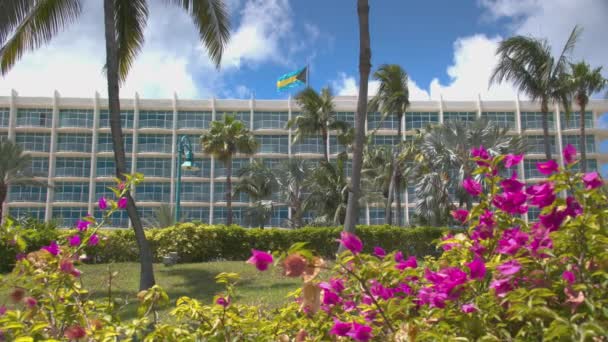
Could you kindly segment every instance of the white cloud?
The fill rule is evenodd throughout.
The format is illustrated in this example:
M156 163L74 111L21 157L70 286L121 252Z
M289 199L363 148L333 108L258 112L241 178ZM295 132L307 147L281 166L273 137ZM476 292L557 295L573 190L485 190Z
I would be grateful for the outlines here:
M358 87L357 80L352 76L350 76L343 72L338 74L338 79L332 81L331 84L335 94L339 96L358 96ZM414 82L410 79L408 83L408 88L410 93L409 100L429 100L429 93L422 89ZM376 94L379 86L379 81L373 80L369 80L368 85L368 95L372 96Z

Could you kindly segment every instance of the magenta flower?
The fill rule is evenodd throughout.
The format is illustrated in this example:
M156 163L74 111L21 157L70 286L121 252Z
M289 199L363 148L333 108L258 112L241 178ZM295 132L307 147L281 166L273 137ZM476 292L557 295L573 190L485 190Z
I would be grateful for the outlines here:
M593 171L595 172L586 173L582 178L586 189L589 190L597 188L601 186L603 182L602 181L598 173L598 172Z
M5 305L1 305L3 306L0 306L0 317L4 315L7 311L7 309Z
M490 288L494 289L495 293L498 297L503 297L505 296L507 292L511 291L513 288L510 282L510 278L503 278L501 279L496 279L491 282L490 287Z
M482 192L482 188L480 183L469 177L469 178L465 179L462 184L463 188L470 194L473 196L477 196L481 194Z
M509 192L498 195L497 194L491 202L499 209L507 213L512 214L523 214L527 212L528 208L526 202L527 197L525 193L521 192Z
M485 277L486 273L486 269L484 261L480 258L478 257L471 261L472 262L466 264L467 266L470 270L470 278L473 279L482 279Z
M480 221L480 225L483 225L489 227L493 227L495 223L492 211L486 209L483 214L481 214L479 219Z
M81 241L80 236L78 235L72 235L74 236L70 237L68 241L70 246L74 247L80 245Z
M370 287L370 291L373 296L379 298L386 300L393 298L394 294L394 293L393 289L384 287L382 284L376 281L372 281L372 286Z
M502 254L512 255L516 254L519 250L521 248L527 243L529 239L529 235L527 233L523 232L517 226L516 228L508 229L504 231L502 236L498 243L498 252Z
M88 229L88 228L92 223L88 221L79 219L77 222L77 229L80 231L84 231Z
M573 163L576 159L577 150L576 149L573 145L569 144L565 146L563 150L563 154L564 160L568 165Z
M571 285L572 284L575 282L576 278L573 272L569 271L564 271L562 274L562 279L563 279Z
M361 252L363 248L363 245L360 239L354 234L347 232L342 232L341 235L341 239L338 240L342 245L353 253L353 254L357 254Z
M326 305L336 305L340 303L341 303L341 299L339 295L330 290L324 289L323 290L323 296L322 303Z
M583 209L579 202L573 197L572 196L568 196L566 200L567 207L565 211L565 212L568 216L575 217L579 216L579 215L583 214Z
M402 271L407 268L416 268L418 267L417 260L415 256L410 256L407 260L403 260L398 263L395 267L397 269Z
M402 262L404 261L404 257L402 252L400 251L399 251L395 254L394 258L395 262Z
M33 308L37 306L37 300L35 298L31 297L28 297L24 298L24 300L25 305L29 308Z
M375 247L374 248L374 255L381 259L383 259L386 255L386 251L382 248L378 246L377 246Z
M247 263L253 264L260 271L264 271L268 269L268 265L272 263L273 262L273 258L271 254L258 250L252 249L252 255L247 261Z
M118 200L117 204L118 208L123 209L125 209L127 207L127 203L128 201L126 197L122 197Z
M373 336L372 335L372 329L370 326L364 325L359 324L355 322L352 323L352 328L346 335L356 341L361 342L365 342L371 340Z
M529 203L534 206L538 206L539 208L543 208L552 204L555 200L556 196L554 192L554 186L552 182L545 182L533 185L527 188L526 192L529 196Z
M537 165L537 169L541 174L546 175L550 175L553 173L557 172L558 168L558 163L554 160L548 160L550 161L542 162L537 162L536 167Z
M531 228L532 234L532 240L530 243L528 248L533 256L543 258L548 257L547 253L542 253L542 250L553 249L553 244L552 240L549 235L550 231L543 226L539 223L537 223Z
M216 304L221 306L225 308L229 306L230 302L230 298L228 297L221 297L221 296L216 299Z
M337 293L341 293L345 288L344 282L342 279L336 278L332 278L331 277L330 282L331 289Z
M474 304L470 303L466 303L468 304L463 304L461 307L461 311L465 313L472 313L477 311L477 309Z
M334 319L334 324L331 329L329 333L329 334L339 336L343 336L343 337L347 336L347 333L351 330L352 326L352 324L347 322L343 322L335 318Z
M506 168L510 168L520 163L523 159L523 155L519 155L509 154L505 157L504 161L505 165Z
M451 214L453 218L461 223L464 223L466 220L469 213L467 210L462 209L459 209L451 211Z
M544 214L539 215L539 220L541 224L551 232L558 230L561 225L566 217L566 211L558 210L556 206L549 214L542 215Z
M49 246L46 246L42 247L42 250L44 250L53 255L56 256L60 253L60 249L58 243L57 245L56 241L52 241Z
M517 174L518 173L514 172L511 178L502 180L500 184L503 189L504 192L520 192L523 188L525 184L524 183L517 180Z
M471 151L471 155L472 157L482 159L476 161L477 165L482 166L489 166L488 160L490 159L489 153L487 151L481 144L478 148L472 148Z
M446 293L437 291L432 287L424 287L419 290L417 298L417 302L421 305L427 305L430 307L441 308L445 308L445 303L449 296Z
M21 252L16 254L16 261L20 261L25 259L27 255L26 254L26 253Z
M103 210L107 209L108 206L107 201L104 196L100 197L98 201L98 205L99 209Z
M499 271L503 276L507 276L507 277L515 274L521 270L521 265L516 259L512 259L512 260L507 261L498 266L497 267L497 271Z
M99 236L96 234L92 234L89 239L88 244L90 246L96 246L99 242Z

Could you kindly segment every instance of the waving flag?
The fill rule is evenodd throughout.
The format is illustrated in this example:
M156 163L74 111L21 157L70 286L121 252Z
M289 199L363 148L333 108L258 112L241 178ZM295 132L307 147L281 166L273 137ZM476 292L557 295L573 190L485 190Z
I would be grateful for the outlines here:
M308 66L298 70L284 75L278 78L277 83L277 90L280 91L284 91L284 90L307 84L308 76Z

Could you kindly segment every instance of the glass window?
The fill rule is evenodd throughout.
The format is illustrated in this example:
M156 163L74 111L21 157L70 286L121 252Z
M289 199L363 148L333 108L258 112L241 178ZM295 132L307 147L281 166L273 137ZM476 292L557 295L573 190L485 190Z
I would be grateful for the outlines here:
M210 178L211 170L211 159L207 158L195 158L194 163L195 161L195 166L199 168L197 171L190 171L182 170L182 176L185 177L197 177Z
M109 218L107 218L103 225L104 227L109 228L129 228L129 219L128 214L126 210L118 210L112 214ZM98 222L101 222L103 219L103 212L99 210L95 212L95 216Z
M0 142L3 142L8 141L8 133L6 132L0 132Z
M288 139L289 139L287 135L263 135L259 136L256 136L257 142L258 140L260 146L258 152L259 153L273 153L288 154Z
M47 189L46 187L26 185L11 185L10 188L9 197L9 201L14 202L46 202L47 193Z
M409 112L405 114L406 130L420 129L424 128L430 124L437 123L439 122L439 114L436 112Z
M79 134L59 133L57 137L57 151L62 152L91 152L92 144L92 136L89 134Z
M44 108L19 108L17 110L16 127L52 127L52 109Z
M598 166L598 163L596 159L586 159L587 172L597 171L599 172L600 170ZM580 172L581 167L580 162L573 165L572 170L575 172Z
M0 108L0 127L8 127L9 125L10 113L10 109L8 108Z
M90 165L91 163L90 158L75 158L57 157L56 160L55 177L90 177Z
M113 145L112 138L110 133L99 133L98 138L97 152L113 152ZM131 153L133 148L133 136L130 134L123 134L123 138L125 153Z
M476 120L477 113L475 112L444 112L443 114L443 118L444 122L455 121L460 121L471 122Z
M285 129L287 124L288 118L288 112L254 112L254 129Z
M171 173L171 159L149 158L137 158L137 167L136 172L142 173L148 177L170 177Z
M562 139L563 147L567 146L569 144L573 145L579 152L580 150L580 143L581 135L562 135ZM586 135L585 139L586 153L595 153L596 151L595 137L592 135Z
M337 137L332 135L331 137L330 135L330 153L333 154L337 154L346 151L346 146L343 145L339 143Z
M89 198L89 183L56 183L54 186L54 202L88 202Z
M77 221L83 217L87 215L87 207L57 207L52 209L52 219L56 221L60 227L74 227Z
M14 218L34 218L40 221L45 221L45 208L20 207L10 207L9 210L9 215Z
M528 221L531 222L537 222L539 218L541 211L541 209L539 208L530 206L528 209Z
M580 112L571 112L567 121L566 117L565 112L561 112L560 115L561 130L570 129L580 129ZM594 123L593 122L593 116L592 112L585 112L585 124L586 128L593 128Z
M244 123L247 128L251 127L250 126L250 123L251 115L250 111L243 111L239 112L230 112L216 113L216 120L223 120L224 115L230 115L235 116L236 119Z
M540 135L532 135L530 136L524 136L524 140L527 147L527 152L537 154L545 154L544 145L544 136ZM556 153L556 137L551 135L549 139L550 141L550 147L552 153Z
M309 153L324 154L323 150L325 147L322 137L305 137L296 143L292 145L292 149L293 153Z
M227 214L228 210L224 207L215 207L213 213L213 224L226 224ZM233 207L232 210L233 216L232 214L233 224L244 226L243 225L244 221L244 214L247 208L239 207Z
M214 182L214 202L226 202L226 182ZM241 202L245 203L249 202L249 196L245 193L240 193L239 195L231 197L233 202ZM233 181L232 187L234 191L235 185Z
M60 109L59 114L59 127L80 127L93 128L93 110L83 109Z
M288 207L280 206L282 207L274 207L272 211L272 215L269 226L274 227L287 227L288 225Z
M140 134L138 137L138 152L144 152L167 153L171 153L172 145L172 135L146 134Z
M115 177L116 173L115 162L113 157L109 158L98 158L96 168L96 177ZM130 158L127 158L126 163L127 173L131 173L131 168L132 164Z
M408 203L411 204L415 203L417 199L416 194L415 187L413 186L408 186L407 190L408 198Z
M158 209L158 207L138 207L137 209L142 219L142 223L144 227L149 227L153 224L154 220L149 219L155 217L155 213Z
M124 129L129 129L133 128L134 116L134 110L121 110L121 127ZM110 117L109 110L105 109L100 110L99 125L100 128L110 128Z
M237 177L240 170L242 168L249 164L249 158L236 158L232 160L232 172L231 177ZM223 162L216 160L215 163L214 177L218 178L219 177L226 177L226 170Z
M344 170L346 174L347 177L350 177L352 174L352 161L353 160L349 159L345 162L344 166ZM336 165L337 161L335 158L334 159L330 159L330 161L332 164Z
M173 122L173 111L158 111L144 110L139 112L139 128L157 128L172 129L173 127L172 120Z
M335 115L337 121L341 121L345 122L351 126L352 127L354 127L355 121L355 113L353 112L336 112Z
M275 158L263 158L265 159L261 159L264 165L269 168L272 169L276 168L282 161L286 160L287 159Z
M392 136L384 135L374 135L372 138L372 144L375 145L382 145L393 146L398 144L399 142L399 138L400 137L391 135Z
M201 140L201 136L200 134L196 134L194 135L187 135L189 141L191 145L192 150L196 158L196 156L200 156L204 154L200 141ZM177 137L178 142L178 144L180 140L182 136L182 135L181 135Z
M208 129L212 120L212 112L208 111L178 111L178 121L177 126L178 128L195 129Z
M482 117L488 120L501 127L508 128L512 130L516 128L515 121L515 112L482 112Z
M522 130L542 130L542 124L543 112L521 112L521 120ZM555 131L554 113L547 113L548 117L548 121L549 131Z
M383 208L379 208L371 207L373 208L369 208L370 224L371 225L380 225L385 223L385 209Z
M539 172L538 171L536 165L539 162L543 162L546 160L535 160L525 159L524 162L524 174L526 179L539 178L544 178L547 177Z
M191 222L196 221L204 223L209 223L209 208L193 207L181 207L181 216L183 221Z
M112 187L116 187L116 183L114 182L97 182L95 185L95 193L93 197L98 200L100 197L104 197L108 199L111 199L116 200L116 196L113 191L108 188Z
M47 133L16 133L16 143L20 145L25 151L50 152L50 140L51 136Z
M31 160L31 165L30 169L29 169L32 175L42 177L47 177L49 168L48 166L49 161L48 157L32 157Z
M369 113L367 118L367 122L368 130L377 130L375 129L384 130L398 130L400 123L396 115L389 114L383 119L381 113L377 112L373 113Z
M181 195L181 201L190 202L210 202L210 183L206 182L182 182Z
M170 190L170 183L147 183L145 182L137 185L135 194L137 201L146 202L162 202L169 203L171 195Z

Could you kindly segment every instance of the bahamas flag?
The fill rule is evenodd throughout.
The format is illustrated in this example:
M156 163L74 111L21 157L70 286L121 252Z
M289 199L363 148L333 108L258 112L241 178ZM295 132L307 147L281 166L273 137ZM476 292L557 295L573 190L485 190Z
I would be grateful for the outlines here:
M277 83L277 91L281 91L303 85L307 84L307 80L308 76L307 71L307 66L298 70L284 75L278 78Z

